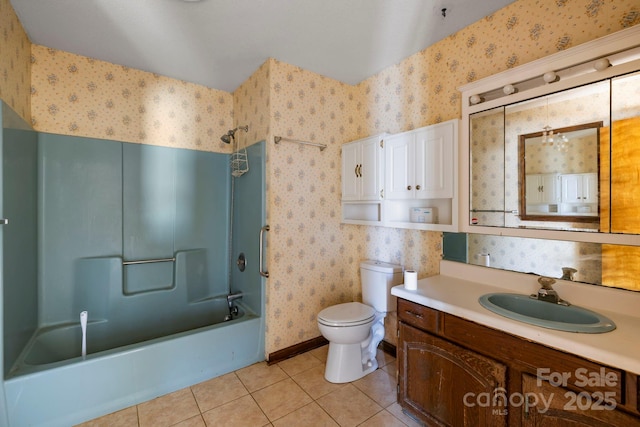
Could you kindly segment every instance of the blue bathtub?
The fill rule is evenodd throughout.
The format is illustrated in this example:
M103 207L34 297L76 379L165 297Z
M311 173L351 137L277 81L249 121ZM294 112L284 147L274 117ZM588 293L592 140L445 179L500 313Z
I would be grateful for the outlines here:
M17 369L5 383L9 426L68 426L89 420L232 371L264 359L264 319L252 313L246 306L239 304L241 315L236 319L133 344L102 350L88 346L88 356L83 360L78 354L78 325L66 325L41 331L31 341L21 356ZM108 337L106 322L89 324L87 335L88 339L103 328L104 337ZM220 304L219 314L223 317L227 305Z

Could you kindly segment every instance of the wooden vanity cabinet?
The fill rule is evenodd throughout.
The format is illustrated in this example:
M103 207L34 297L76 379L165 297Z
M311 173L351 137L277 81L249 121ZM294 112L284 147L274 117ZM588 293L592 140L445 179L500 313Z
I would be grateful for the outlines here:
M577 356L566 353L399 298L398 303L398 401L404 410L429 426L475 427L482 426L618 426L623 427L640 426L640 413L638 409L638 379L636 375L598 364Z

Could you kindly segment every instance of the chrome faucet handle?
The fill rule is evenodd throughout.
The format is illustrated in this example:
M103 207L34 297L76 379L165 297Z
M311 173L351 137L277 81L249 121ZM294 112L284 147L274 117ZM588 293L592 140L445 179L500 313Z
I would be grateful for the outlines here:
M552 285L556 283L555 279L548 277L543 276L539 277L538 282L542 287L543 289L547 289L548 290L552 289Z

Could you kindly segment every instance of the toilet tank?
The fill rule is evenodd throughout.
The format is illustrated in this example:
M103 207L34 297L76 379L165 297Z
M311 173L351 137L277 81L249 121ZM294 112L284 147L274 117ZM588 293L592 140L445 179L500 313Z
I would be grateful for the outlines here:
M368 260L360 264L362 294L363 303L372 307L379 312L390 312L396 310L396 297L391 295L391 289L392 287L403 283L403 266L378 261Z

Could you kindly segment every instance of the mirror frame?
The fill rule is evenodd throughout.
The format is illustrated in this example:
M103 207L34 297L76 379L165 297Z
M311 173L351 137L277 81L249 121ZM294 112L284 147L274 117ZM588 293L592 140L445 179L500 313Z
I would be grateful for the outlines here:
M532 133L518 135L518 162L519 210L519 216L521 220L528 221L544 221L564 223L564 222L587 223L596 223L600 222L600 204L598 200L598 215L594 216L562 215L539 215L527 214L526 207L526 144L526 139L541 137L544 133L541 131ZM552 129L553 134L561 133L565 134L576 131L588 129L596 129L596 134L597 161L598 169L597 174L600 178L600 134L599 129L603 127L603 121L589 123L562 128ZM598 195L600 195L600 179L598 179Z
M471 132L469 120L471 114L550 94L640 70L640 58L636 55L640 46L640 25L636 25L593 40L463 85L457 88L461 94L462 113L459 156L458 179L459 191L458 232L570 241L615 244L619 245L640 246L640 234L603 233L537 228L487 226L470 224L470 138ZM556 79L550 81L545 74Z

